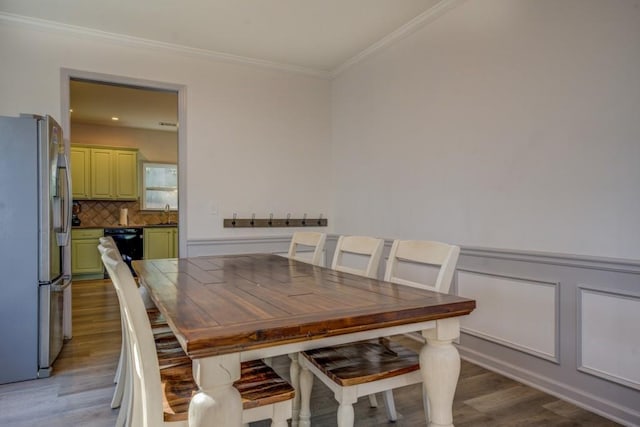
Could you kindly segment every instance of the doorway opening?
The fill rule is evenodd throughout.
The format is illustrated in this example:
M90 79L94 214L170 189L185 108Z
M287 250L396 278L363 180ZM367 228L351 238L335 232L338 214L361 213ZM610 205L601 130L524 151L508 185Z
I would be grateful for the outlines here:
M186 88L181 85L73 70L62 69L62 126L71 146L100 147L136 151L136 186L134 198L115 194L111 197L104 196L98 188L93 195L91 187L75 197L91 211L92 216L115 222L116 207L126 209L129 224L137 225L160 224L173 224L181 230L176 241L176 253L186 253L186 223L184 214L186 205L186 146L184 125L186 114L184 101ZM89 187L102 184L87 180L87 176L80 176ZM80 207L79 220L89 216L84 207ZM80 168L76 168L76 175L81 175ZM119 205L108 201L120 201ZM75 189L83 186L74 184ZM122 222L119 214L117 222ZM82 203L83 199L90 203Z
M86 79L70 78L69 100L71 156L74 200L79 207L75 220L78 225L102 227L121 225L135 226L177 224L179 216L178 161L178 91L110 83Z

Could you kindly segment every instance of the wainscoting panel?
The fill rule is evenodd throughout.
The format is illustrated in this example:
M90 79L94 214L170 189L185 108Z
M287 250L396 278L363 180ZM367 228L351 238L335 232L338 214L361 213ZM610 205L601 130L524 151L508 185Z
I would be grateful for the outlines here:
M558 332L558 284L505 277L475 272L458 270L458 294L476 300L477 309L461 321L461 328L463 332L540 357L553 361L558 362L557 350Z
M461 295L476 298L477 309L464 321L458 349L462 358L552 394L625 425L640 426L640 388L637 388L640 353L638 326L640 322L640 299L632 296L640 296L640 261L577 256L573 255L462 247L454 291ZM555 358L545 358L522 347L529 347L543 354L552 353ZM555 328L551 328L550 318L555 314ZM516 307L504 314L504 305ZM554 351L549 352L551 341L556 343ZM541 334L545 330L551 335L545 339ZM524 343L520 348L512 343Z
M634 295L614 293L596 289L578 288L579 297L578 324L580 329L578 362L579 370L587 373L605 378L636 389L640 389L640 297Z

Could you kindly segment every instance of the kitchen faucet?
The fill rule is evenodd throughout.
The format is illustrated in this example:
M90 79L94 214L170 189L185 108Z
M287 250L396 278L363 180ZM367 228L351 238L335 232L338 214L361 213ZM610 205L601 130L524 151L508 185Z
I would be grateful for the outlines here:
M167 224L171 223L170 222L170 205L167 203L164 208L164 222Z

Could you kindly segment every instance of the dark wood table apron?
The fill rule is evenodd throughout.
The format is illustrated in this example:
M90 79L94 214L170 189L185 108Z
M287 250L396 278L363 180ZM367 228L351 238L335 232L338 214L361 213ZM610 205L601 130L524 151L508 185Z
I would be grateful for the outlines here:
M241 361L287 354L292 358L292 378L297 381L296 353L303 350L420 330L428 341L420 353L421 368L431 407L431 424L441 426L452 425L452 403L460 367L459 355L452 343L459 335L459 316L468 315L475 307L474 300L438 293L334 271L270 254L255 254L156 260L133 261L133 266L139 278L179 339L185 351L193 359L194 375L201 390L194 398L190 406L190 426L240 426L242 406L239 396L232 383L239 378Z

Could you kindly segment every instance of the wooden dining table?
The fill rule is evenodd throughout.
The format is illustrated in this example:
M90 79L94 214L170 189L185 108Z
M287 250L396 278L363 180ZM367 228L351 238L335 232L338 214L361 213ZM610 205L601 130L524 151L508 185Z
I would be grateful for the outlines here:
M240 362L282 355L290 355L292 385L298 390L297 352L315 348L418 331L427 339L420 352L421 370L430 405L430 426L452 426L452 404L460 368L460 358L452 342L459 336L459 318L470 313L475 307L475 300L410 287L344 273L271 254L244 254L236 255L133 261L133 267L142 285L147 288L152 299L166 319L193 364L193 373L200 390L192 399L189 410L189 426L241 426L242 406L240 396L233 384L240 376ZM310 426L309 411L300 411L295 403L293 425Z

